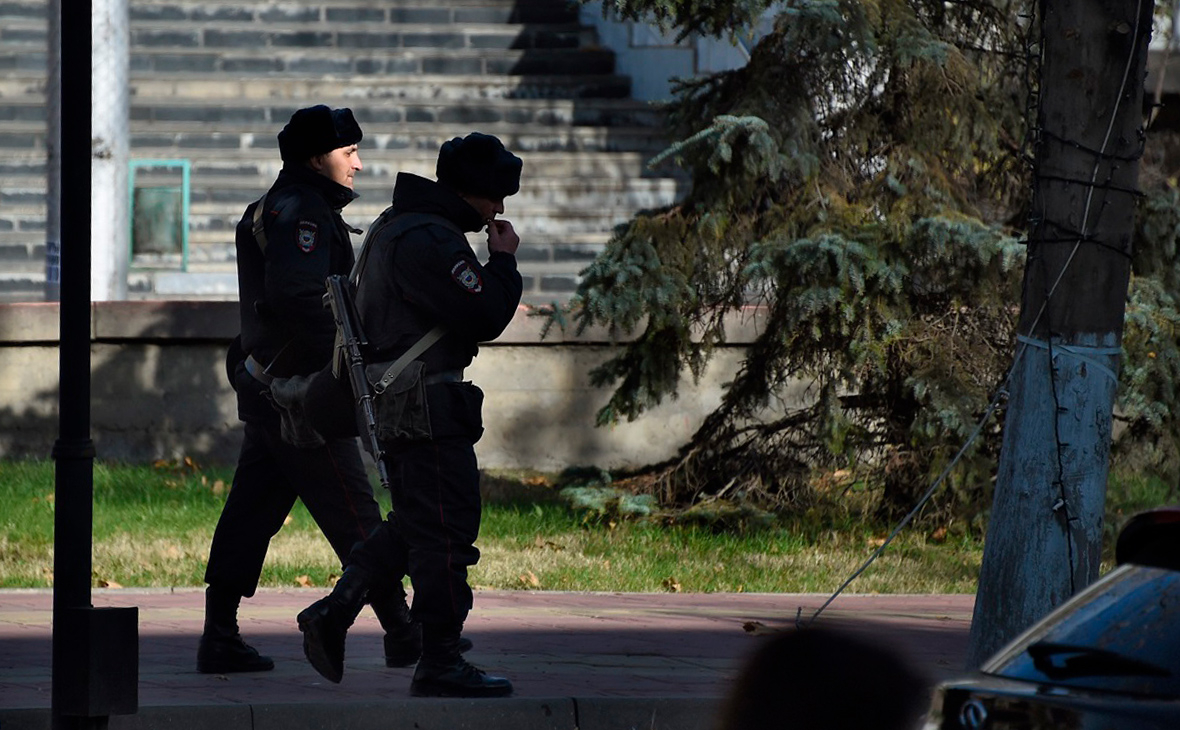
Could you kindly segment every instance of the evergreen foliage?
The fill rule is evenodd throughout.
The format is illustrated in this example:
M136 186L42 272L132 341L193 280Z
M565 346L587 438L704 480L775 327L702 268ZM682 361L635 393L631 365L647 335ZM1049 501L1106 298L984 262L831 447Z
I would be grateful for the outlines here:
M725 338L726 317L757 311L761 330L717 408L672 463L664 465L654 491L664 504L688 504L716 496L749 499L780 508L814 502L815 472L847 469L882 489L881 510L886 515L908 510L974 430L1011 365L1024 250L1019 243L1030 185L1023 145L1030 94L1026 79L1035 45L1023 0L787 0L776 4L773 29L757 43L743 69L679 82L668 110L673 145L653 165L672 160L692 173L692 190L679 205L643 212L616 231L602 255L586 269L571 305L547 312L551 322L579 330L602 325L625 341L617 355L592 373L594 384L614 386L613 396L597 417L601 425L635 417L675 393L683 375L699 376ZM1163 201L1144 224L1172 247L1154 255L1163 278L1136 279L1128 318L1128 352L1156 352L1147 370L1131 368L1122 410L1132 429L1157 431L1173 412L1180 353L1175 346L1175 241L1180 224L1174 201ZM756 0L619 0L606 6L627 18L659 21L666 30L724 37L752 24L770 4ZM940 497L941 508L984 505L997 459L1001 423L993 423L969 450ZM799 382L808 384L803 406L787 395Z

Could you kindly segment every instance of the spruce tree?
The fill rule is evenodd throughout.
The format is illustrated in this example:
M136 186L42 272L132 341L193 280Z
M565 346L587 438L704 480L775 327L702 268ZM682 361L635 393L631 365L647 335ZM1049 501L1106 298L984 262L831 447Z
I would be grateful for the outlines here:
M552 321L578 330L603 325L620 338L618 354L591 373L595 384L614 387L599 424L638 418L653 405L675 396L683 375L699 376L716 348L725 344L725 319L758 306L763 326L718 406L655 483L663 502L685 504L709 495L741 496L779 507L810 502L816 472L843 469L882 489L881 509L888 516L909 508L973 432L1002 384L1013 350L1029 192L1026 121L1035 101L1037 36L1024 0L788 0L776 4L772 30L757 42L744 68L680 82L667 111L673 145L652 164L678 164L691 174L692 189L678 205L643 212L615 232L603 253L586 269L570 306L548 311ZM659 21L666 30L722 37L754 24L770 4L757 0L622 0L606 6L625 18ZM967 452L940 499L946 507L958 500L981 504L995 467L1001 424L993 422ZM782 400L790 386L808 385L804 402Z

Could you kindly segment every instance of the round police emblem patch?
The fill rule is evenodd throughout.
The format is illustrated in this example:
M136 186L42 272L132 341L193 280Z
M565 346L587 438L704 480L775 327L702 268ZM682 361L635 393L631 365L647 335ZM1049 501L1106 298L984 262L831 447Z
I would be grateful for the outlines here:
M479 294L482 290L482 281L477 271L466 261L459 261L452 267L451 274L453 279L468 292L474 294Z
M309 221L300 221L297 230L297 242L300 250L306 253L310 253L315 249L317 242L317 234L318 228L316 224Z

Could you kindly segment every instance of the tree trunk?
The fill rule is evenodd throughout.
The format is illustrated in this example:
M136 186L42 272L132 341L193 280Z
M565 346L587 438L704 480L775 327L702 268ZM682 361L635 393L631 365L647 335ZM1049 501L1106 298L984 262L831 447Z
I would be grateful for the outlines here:
M1116 392L1141 149L1143 87L1153 5L1149 0L1041 0L1042 46L1031 223L1020 326L994 501L987 535L968 652L969 666L975 667L1041 617L1098 577L1113 404Z

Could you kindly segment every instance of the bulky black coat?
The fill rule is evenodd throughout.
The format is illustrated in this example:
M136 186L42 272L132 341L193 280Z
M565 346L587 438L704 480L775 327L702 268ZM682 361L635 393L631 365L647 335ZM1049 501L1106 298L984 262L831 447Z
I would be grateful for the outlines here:
M279 376L314 373L326 365L332 354L336 328L330 311L322 305L327 275L350 273L354 260L349 227L341 217L341 210L356 197L355 192L310 169L300 166L284 167L266 196L263 223L268 244L264 255L252 230L256 203L249 205L236 228L236 234L242 349L265 366L279 358L270 372ZM262 387L238 366L234 381L238 392L239 416L244 420L276 419L277 414L261 395Z
M478 343L498 338L515 314L522 295L522 280L513 254L492 252L486 264L481 264L465 237L442 225L429 224L410 230L395 240L380 234L374 236L358 288L357 309L370 344L369 362L395 359L435 325L443 325L449 332L422 356L426 373L467 368L478 351ZM475 232L486 225L474 208L447 187L413 174L401 173L397 177L390 214L425 213L439 215L453 222L461 231Z

